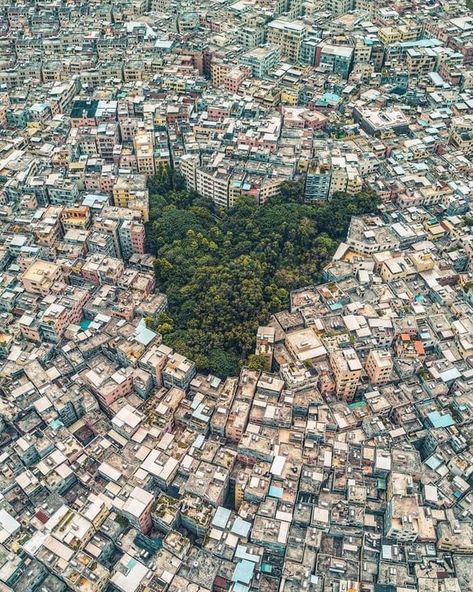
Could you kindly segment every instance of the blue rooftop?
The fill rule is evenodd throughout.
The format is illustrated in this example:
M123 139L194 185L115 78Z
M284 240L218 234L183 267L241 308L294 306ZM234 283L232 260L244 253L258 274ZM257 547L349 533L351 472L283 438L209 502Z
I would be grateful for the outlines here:
M204 444L205 440L205 438L203 434L199 434L192 445L193 448L201 449Z
M430 38L428 39L424 39L412 41L400 42L398 47L405 48L410 48L421 47L425 48L432 47L437 47L443 44L438 39Z
M325 92L322 97L323 99L331 101L336 102L340 100L340 96L334 93L329 92Z
M128 569L132 569L136 566L137 562L138 561L133 558L130 558L127 565Z
M147 345L155 338L157 334L153 331L147 328L144 319L142 319L136 329L134 337L137 342L143 345Z
M325 93L317 100L316 105L321 106L330 105L334 105L338 104L340 100L339 96L333 93L328 92L326 93Z
M430 468L434 470L440 466L443 462L438 456L434 455L427 459L425 460L425 464Z
M452 368L447 370L441 373L440 376L441 380L445 383L451 382L461 377L461 374L459 370L455 367Z
M88 206L93 207L95 203L99 202L104 204L108 203L109 199L108 195L96 194L87 194L84 198L82 202L83 205L87 205Z
M274 498L281 499L282 497L284 492L282 488L274 486L271 486L269 489L269 496Z
M235 552L235 558L250 561L254 561L252 562L257 563L259 560L259 555L253 554L248 551L246 546L242 545L238 545Z
M205 407L206 407L205 403L200 403L194 411L193 410L192 416L203 422L208 422L209 420L209 416L204 413Z
M219 505L212 521L212 525L224 529L227 524L231 514L230 510Z
M449 427L455 424L454 420L449 413L441 414L437 411L432 412L428 413L428 418L430 422L434 428Z
M91 321L87 319L82 319L80 322L80 326L82 330L86 331L89 327L91 323Z
M254 571L255 567L255 563L250 561L242 560L237 565L233 574L232 579L233 582L240 582L244 584L249 584L253 576Z
M251 525L249 522L245 521L239 517L237 517L233 525L232 530L231 528L232 533L245 537L248 535Z

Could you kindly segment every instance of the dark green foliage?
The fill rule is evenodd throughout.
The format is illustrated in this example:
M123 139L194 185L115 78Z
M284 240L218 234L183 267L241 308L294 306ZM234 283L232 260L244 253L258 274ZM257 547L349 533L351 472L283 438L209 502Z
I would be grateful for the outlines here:
M164 335L170 333L174 330L173 319L168 313L164 312L159 314L157 318L147 317L145 319L147 327Z
M250 354L248 357L247 363L244 365L251 370L260 371L269 371L268 364L268 359L264 355L254 354Z
M376 209L378 201L372 193L362 193L356 196L336 193L332 200L322 205L305 204L301 201L302 183L284 183L280 196L259 208L251 197L242 197L232 209L215 213L212 203L195 193L182 189L182 180L163 168L150 182L150 222L148 226L149 242L155 247L157 286L168 295L171 318L158 319L166 344L193 359L201 370L207 370L221 376L238 373L240 363L253 351L257 325L267 322L269 315L289 306L289 290L318 282L320 270L332 255L339 241L344 238L352 215L370 212ZM258 365L260 361L253 356L250 363Z
M210 351L207 359L209 368L215 373L224 378L228 376L237 375L239 371L240 358L236 353L227 351L221 348L217 348Z

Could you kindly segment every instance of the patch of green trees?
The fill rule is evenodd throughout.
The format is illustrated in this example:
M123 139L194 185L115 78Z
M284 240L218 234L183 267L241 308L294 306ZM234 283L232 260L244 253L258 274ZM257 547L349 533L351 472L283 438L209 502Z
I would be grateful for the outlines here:
M162 332L165 343L195 361L199 369L224 376L238 373L239 365L253 352L257 326L266 322L271 314L288 307L290 290L317 282L322 268L330 259L340 240L345 238L351 216L375 211L379 201L372 192L363 192L355 196L337 192L330 201L319 204L305 204L301 198L303 189L301 182L288 182L283 185L279 196L259 207L251 197L241 197L232 209L216 211L213 203L192 191L187 191L180 176L162 167L150 181L150 221L147 226L148 244L156 256L155 267L158 288L168 295L169 312L156 320L155 327ZM251 357L250 364L257 366L261 361Z

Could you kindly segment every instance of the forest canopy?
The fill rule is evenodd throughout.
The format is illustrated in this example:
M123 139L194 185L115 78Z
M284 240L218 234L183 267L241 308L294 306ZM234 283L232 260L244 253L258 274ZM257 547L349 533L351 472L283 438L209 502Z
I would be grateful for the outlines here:
M259 207L251 197L241 197L232 209L216 211L213 203L195 192L186 190L181 177L162 167L149 181L150 199L150 221L146 227L149 247L156 257L155 266L158 289L168 295L169 311L154 321L153 326L162 333L165 344L194 360L200 370L224 376L238 373L240 363L253 352L257 326L268 321L270 315L289 306L289 292L294 289L316 283L322 268L328 262L339 242L345 238L351 216L376 211L378 198L372 192L361 192L355 196L337 192L329 201L316 204L303 203L301 198L303 188L301 182L288 182L283 185L279 196Z

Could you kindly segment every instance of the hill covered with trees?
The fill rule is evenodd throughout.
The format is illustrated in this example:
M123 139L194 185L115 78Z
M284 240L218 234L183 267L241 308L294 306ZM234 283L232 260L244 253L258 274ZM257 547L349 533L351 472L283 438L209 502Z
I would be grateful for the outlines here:
M337 192L330 201L320 204L306 204L301 202L302 186L299 182L284 183L280 196L259 207L251 197L241 197L233 208L225 211L215 211L213 203L192 191L187 191L180 177L163 168L150 181L150 220L147 229L149 247L156 256L155 266L158 288L168 295L169 313L160 316L154 327L163 334L165 343L194 360L199 368L223 376L238 373L239 364L253 351L257 327L268 320L270 314L288 307L290 290L318 282L320 269L327 263L340 241L345 238L351 216L375 211L378 204L377 196L367 191L354 196Z

